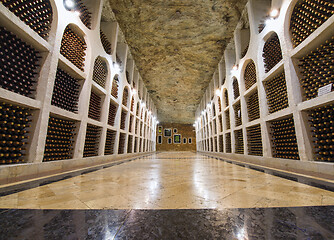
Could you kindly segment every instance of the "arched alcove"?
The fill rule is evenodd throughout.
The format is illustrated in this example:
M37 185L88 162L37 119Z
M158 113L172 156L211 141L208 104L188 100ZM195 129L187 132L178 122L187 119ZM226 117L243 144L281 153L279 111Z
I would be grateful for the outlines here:
M234 99L237 99L240 95L238 80L235 78L233 78L233 87Z
M112 84L111 94L114 98L118 98L118 94L119 80L119 76L116 74L113 79Z
M105 86L106 80L108 75L108 71L107 62L100 57L99 57L95 59L93 73L93 81L94 81L100 85L103 89Z
M127 87L125 87L123 93L122 104L127 107L128 105L129 91Z
M256 83L257 79L256 73L256 69L255 64L253 60L251 60L246 66L244 73L244 78L245 86L246 90L247 90Z
M277 34L276 33L272 33L268 39L266 41L263 48L263 58L265 70L266 74L268 72L282 60L282 54L280 42Z

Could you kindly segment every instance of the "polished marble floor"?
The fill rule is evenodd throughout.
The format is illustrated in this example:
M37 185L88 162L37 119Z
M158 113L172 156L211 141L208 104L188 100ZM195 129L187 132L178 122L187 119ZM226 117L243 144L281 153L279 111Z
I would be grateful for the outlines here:
M85 174L16 193L0 197L0 208L18 209L211 209L222 210L228 208L261 208L284 207L319 206L334 205L334 192L328 191L253 170L194 153L182 152L178 153L160 153L129 162Z

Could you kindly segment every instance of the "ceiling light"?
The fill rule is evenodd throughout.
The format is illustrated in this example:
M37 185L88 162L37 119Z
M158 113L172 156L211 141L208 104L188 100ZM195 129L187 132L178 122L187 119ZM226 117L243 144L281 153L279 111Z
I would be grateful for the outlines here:
M232 70L236 71L237 69L238 71L238 65L234 65L232 68Z
M68 10L72 10L75 6L75 2L72 0L65 0L64 3L65 8Z
M136 91L137 93L136 89L132 89L132 91L131 91L133 95L136 95Z
M219 95L221 91L219 90L221 89L218 89L215 91L216 95Z
M141 107L145 107L147 105L144 103L145 102L141 103Z
M192 127L196 127L196 123L192 125L194 126Z
M272 9L270 12L270 17L275 18L279 15L279 10L277 9Z
M159 124L159 121L157 121L156 124Z
M113 64L114 68L117 74L119 74L121 71L120 65L116 62L114 63Z
M209 109L211 107L211 103L208 103L207 106Z

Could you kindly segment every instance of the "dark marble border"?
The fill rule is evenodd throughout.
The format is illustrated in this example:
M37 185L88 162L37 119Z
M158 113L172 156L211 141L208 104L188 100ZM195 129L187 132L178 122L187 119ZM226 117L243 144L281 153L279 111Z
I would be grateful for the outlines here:
M334 239L334 206L316 206L312 207L270 208L236 209L227 209L221 210L207 209L195 210L191 209L177 210L60 210L40 210L0 209L0 239L86 239L202 239L243 239L251 240L268 239Z

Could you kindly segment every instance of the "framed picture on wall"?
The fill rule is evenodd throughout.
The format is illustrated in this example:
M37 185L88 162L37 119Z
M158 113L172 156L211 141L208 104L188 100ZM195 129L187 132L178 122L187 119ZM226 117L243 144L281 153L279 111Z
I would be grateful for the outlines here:
M164 136L167 137L171 137L172 136L172 132L171 129L164 129Z
M170 138L168 138L168 144L172 144L172 139Z
M187 138L183 138L183 144L186 144L187 142Z
M162 134L162 126L159 126L158 129L158 134Z
M180 144L181 142L181 135L179 134L174 134L174 144Z
M189 138L188 141L189 144L192 144L192 138Z

